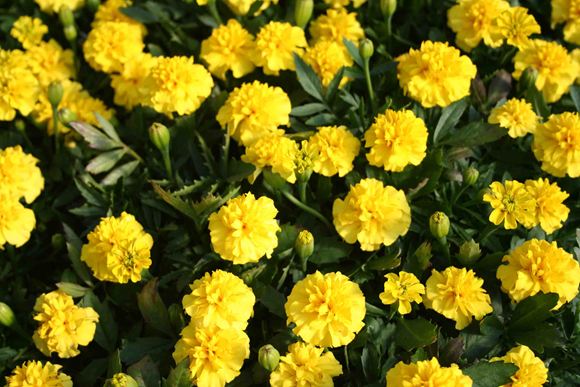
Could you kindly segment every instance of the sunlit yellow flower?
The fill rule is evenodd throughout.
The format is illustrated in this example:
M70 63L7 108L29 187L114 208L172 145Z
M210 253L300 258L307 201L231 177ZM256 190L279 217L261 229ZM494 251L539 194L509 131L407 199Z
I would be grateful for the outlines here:
M386 377L387 387L412 387L416 386L443 387L471 387L473 383L472 379L468 376L463 374L456 364L451 364L450 367L441 367L436 357L429 360L419 361L415 363L406 364L401 361L388 371Z
M309 64L321 79L323 86L328 86L334 77L342 67L350 67L353 63L352 58L346 51L343 45L333 41L321 40L306 50L303 58L305 62ZM348 78L345 77L341 82L341 86L347 82Z
M296 161L300 151L299 146L296 142L280 133L276 133L266 134L258 139L246 148L245 153L241 158L244 162L253 164L256 168L255 172L247 178L252 184L264 168L271 167L272 172L277 173L290 183L296 183L296 177L295 171L296 167Z
M195 280L190 287L192 292L184 297L182 303L187 314L192 317L191 322L197 326L216 326L220 329L234 329L245 330L249 319L253 314L253 308L255 301L255 297L251 289L238 277L231 273L216 269L212 274L206 272L203 278Z
M531 194L526 189L525 185L519 182L510 180L503 183L499 182L492 182L489 188L491 190L483 196L483 200L489 203L493 209L489 217L490 222L498 226L503 223L504 229L516 229L519 223L528 228L533 227L536 223L536 202Z
M147 53L143 53L133 58L125 63L122 74L115 74L111 75L111 85L115 92L114 103L122 106L129 110L138 105L143 105L149 103L149 88L146 82L151 70L156 64L156 58Z
M397 57L397 76L405 94L418 101L424 107L429 108L435 106L444 107L468 95L470 91L471 80L475 78L477 70L475 66L467 56L461 55L459 50L450 46L446 43L426 41L421 44L420 50L412 49L406 54Z
M373 124L365 133L365 147L370 148L370 152L366 156L370 165L382 167L387 171L398 172L402 171L407 165L419 165L426 155L428 133L424 121L416 116L411 110L394 111L388 108L384 113L377 115Z
M37 348L46 356L50 356L55 351L60 358L68 358L76 356L80 353L78 347L88 345L93 339L99 316L93 308L76 306L72 297L62 291L58 290L41 295L37 299L34 308L34 320L40 323L33 336L33 340Z
M213 29L211 36L203 41L201 45L201 57L208 65L208 70L214 75L221 79L225 79L226 73L230 69L234 78L240 78L254 70L255 66L252 60L255 52L255 44L253 36L235 19L230 19L226 24L222 25L217 28Z
M298 342L288 346L288 353L280 358L280 364L270 375L270 387L277 387L320 386L334 386L332 378L342 374L342 366L335 358L332 352L304 343Z
M410 313L412 308L411 305L412 302L419 304L422 302L422 295L425 294L425 287L420 282L414 274L401 271L398 275L394 273L389 273L384 276L387 280L384 284L384 290L379 296L383 304L388 305L398 303L398 312L402 315Z
M88 243L83 245L80 259L88 264L96 278L100 280L120 283L137 282L141 280L141 273L151 265L150 251L153 244L153 239L143 228L133 215L124 212L118 217L112 217L102 218L98 226L87 235Z
M339 272L323 274L318 271L308 275L303 279L296 283L288 297L285 307L288 324L296 324L292 331L302 338L306 343L323 347L336 347L349 344L364 325L363 321L366 311L365 298L358 285Z
M360 150L360 141L344 126L327 126L317 128L317 132L308 140L309 151L313 153L312 164L312 168L315 172L325 176L333 176L337 174L342 178L353 169L353 162Z
M19 248L26 243L29 239L32 231L35 227L36 223L34 212L30 209L24 207L18 200L13 197L6 195L0 191L0 250L3 250L5 244L9 244Z
M469 325L473 319L480 320L486 315L493 311L490 298L483 287L483 280L476 276L474 271L463 268L449 267L441 272L434 269L426 284L426 293L423 301L426 307L432 309L446 317L455 321L455 328L459 330L463 329Z
M384 186L379 180L368 178L362 180L351 188L344 200L337 198L333 205L333 217L336 230L345 241L352 244L359 242L362 250L367 251L377 250L383 245L388 246L395 242L398 237L406 234L411 223L411 211L403 191L398 190L391 186Z
M341 8L346 7L352 3L352 5L356 8L360 7L362 4L366 3L367 0L324 0L324 4L325 3L333 8Z
M227 129L230 135L242 145L247 146L254 142L263 135L278 131L278 126L288 125L291 108L290 100L285 92L279 87L274 87L255 81L251 83L245 83L231 92L228 98L217 114L217 120L223 129Z
M38 82L36 78L29 68L29 59L24 53L18 50L6 51L0 49L0 121L12 121L15 117L17 111L26 116L31 113L38 98L40 90Z
M231 261L235 264L242 264L250 262L256 262L265 255L268 259L278 244L277 233L280 228L275 218L278 212L274 205L273 200L265 196L256 199L252 193L247 193L230 200L216 212L209 216L209 225L212 247L222 258Z
M85 0L34 0L39 6L43 12L48 13L57 13L64 8L68 8L74 11L84 6Z
M501 361L514 364L519 368L514 375L511 376L511 382L500 387L540 387L548 381L548 370L541 359L535 356L534 352L528 347L524 345L520 345L513 348L502 357L495 357L490 360L493 361Z
M530 193L536 202L536 208L537 222L546 233L550 234L562 227L562 223L567 220L570 209L563 203L569 196L569 194L561 190L557 183L550 184L549 180L541 178L537 180L527 180L525 183L526 188Z
M37 45L32 47L27 51L27 55L30 60L29 65L32 71L38 79L40 85L43 89L47 88L50 83L55 82L59 82L70 79L75 77L75 70L72 50L68 49L64 49L53 39L48 42L42 42Z
M23 197L27 203L32 203L40 194L44 187L44 179L42 175L41 170L37 167L38 159L30 154L24 153L20 145L0 150L0 192L7 197L15 199L17 201Z
M565 112L550 116L547 122L539 125L534 135L534 139L532 147L535 157L542 163L541 169L555 176L560 177L567 175L574 178L580 176L580 116L576 113Z
M254 61L257 66L262 67L265 74L270 75L279 75L279 71L284 70L295 70L295 66L293 54L297 54L301 57L304 52L304 48L308 45L303 29L286 22L271 21L261 28L256 37L256 50L254 54Z
M185 359L189 359L189 371L195 385L201 387L223 387L239 375L241 367L250 354L249 343L249 337L240 329L221 329L215 326L211 327L196 327L193 323L182 329L181 338L177 343L173 355L174 360L178 363Z
M40 43L45 35L48 31L48 27L38 18L33 18L29 16L20 16L14 23L10 31L11 36L20 42L25 49L28 49Z
M356 17L358 15L354 12L350 13L343 9L328 9L327 13L320 16L310 24L310 33L314 43L320 40L328 40L333 41L342 45L345 38L350 41L356 44L364 37L364 31Z
M255 0L225 0L226 5L236 14L241 16L246 15L249 11L251 7L255 2ZM264 0L260 8L255 12L257 13L253 16L257 15L267 8L272 4L278 4L278 0ZM198 0L198 4L203 5L207 4L207 0L200 0L205 4L201 4L199 0Z
M552 10L551 14L552 28L561 23L566 23L564 30L564 39L569 42L580 46L580 1L576 0L552 0Z
M145 26L136 20L131 18L123 13L121 9L131 6L134 2L131 0L107 0L100 4L94 17L93 26L102 22L122 22L135 25L139 27L143 35L145 35L147 31Z
M533 134L538 124L539 118L534 111L532 105L523 99L512 98L499 107L493 108L487 122L493 124L497 124L501 127L508 129L508 135L513 138L525 136L528 132Z
M532 239L515 248L510 254L504 256L502 261L507 264L499 267L497 271L497 278L501 280L501 289L507 293L513 301L518 302L539 292L548 293L557 293L560 297L555 309L560 308L563 304L572 300L577 296L580 283L580 266L572 255L557 246L556 242L549 243L543 240Z
M536 88L542 92L547 102L555 102L559 100L563 94L567 92L576 79L580 71L580 67L574 60L564 47L555 42L544 41L535 39L530 41L528 45L517 53L514 58L514 66L515 70L513 74L515 79L519 79L526 68L531 67L537 70L538 74L535 84Z
M530 42L529 36L533 34L538 34L541 32L541 28L532 15L528 14L528 9L524 7L510 7L499 15L493 22L493 31L492 36L496 37L501 41L506 40L507 44L520 48L526 47Z
M105 385L105 387L134 387L139 386L137 382L134 378L127 374L123 373L116 373L109 379Z
M501 0L459 0L458 3L449 9L447 14L448 18L448 25L456 34L456 43L462 50L469 51L479 45L482 39L486 45L492 47L498 47L501 43L501 39L498 40L493 34L494 30L493 22L505 11L509 9L510 5L507 1Z
M14 369L10 375L6 377L6 387L29 387L33 386L54 387L74 387L70 377L61 371L62 366L53 364L49 362L43 363L39 361L28 361Z

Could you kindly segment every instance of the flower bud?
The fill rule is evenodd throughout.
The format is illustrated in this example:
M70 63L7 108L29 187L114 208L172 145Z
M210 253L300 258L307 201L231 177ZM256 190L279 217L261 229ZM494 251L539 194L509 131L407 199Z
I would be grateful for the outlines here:
M65 239L63 235L64 234L58 233L54 234L53 234L51 238L51 245L54 250L58 250L65 246Z
M65 108L61 109L60 109L58 113L58 117L60 121L63 125L67 125L71 122L76 121L78 118L76 114L76 113L69 109Z
M534 68L533 67L529 67L524 70L520 79L520 83L522 90L527 90L535 86L538 75L538 71Z
M26 128L26 124L24 120L20 119L16 119L14 122L14 125L17 130L21 132L24 132Z
M441 212L436 212L431 215L429 222L429 225L431 233L435 238L440 239L445 237L449 234L450 222L448 217L445 213Z
M479 175L479 173L477 169L473 167L469 167L464 171L463 176L463 181L467 186L471 186L475 184L477 182Z
M63 26L67 27L70 26L74 26L74 15L70 8L68 7L62 7L59 13L59 18Z
M314 2L313 0L296 0L294 14L294 19L297 26L303 29L305 28L311 17L313 12Z
M110 379L105 383L105 387L138 387L139 385L136 380L129 375L122 373L117 373Z
M77 37L77 30L75 26L73 25L69 25L71 26L65 26L64 30L64 34L66 38L69 42L75 41Z
M465 242L460 246L459 253L457 257L460 263L466 266L472 265L474 263L480 258L481 254L481 250L479 244L472 239Z
M163 153L168 152L170 143L171 137L169 130L165 125L158 123L153 123L149 129L149 136L152 143Z
M298 255L302 261L306 260L312 255L314 248L314 238L311 232L307 230L302 230L298 235L295 242L295 249Z
M369 39L364 39L360 42L359 49L359 53L363 60L367 60L371 58L374 52L374 47L373 42Z
M429 242L425 241L418 247L414 254L417 259L418 266L421 270L425 270L429 265L430 261L432 257L432 247Z
M52 106L55 107L59 105L63 97L64 91L62 86L60 82L52 82L48 87L48 93L47 91L48 99L49 101Z
M277 367L280 359L280 355L277 349L272 346L272 345L268 344L263 346L259 349L258 358L260 365L265 369L270 372L274 371Z
M92 12L96 12L101 4L100 0L87 0L87 5Z
M380 3L381 11L384 17L387 18L391 17L395 12L397 7L397 0L381 0Z
M0 302L0 324L5 326L8 327L12 327L16 323L15 316L12 310L7 304Z

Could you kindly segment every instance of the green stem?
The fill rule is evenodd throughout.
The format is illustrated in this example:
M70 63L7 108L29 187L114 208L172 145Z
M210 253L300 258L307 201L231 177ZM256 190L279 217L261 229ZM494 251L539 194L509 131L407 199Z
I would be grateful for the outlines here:
M138 155L135 151L128 146L124 144L123 145L123 146L126 152L138 161L143 164L144 164L144 161L142 157Z
M54 135L55 149L55 153L57 156L60 152L60 136L58 116L58 106L56 105L52 105L52 115Z
M299 181L298 184L298 186L300 201L304 203L304 202L308 201L306 199L306 194L307 182L303 181Z
M230 140L231 136L230 135L229 130L226 130L224 146L223 161L222 160L223 176L225 177L227 176L228 168L229 155L230 145Z
M392 35L392 15L391 15L386 18L386 22L387 36L389 40Z
M445 262L447 266L451 266L451 260L449 246L446 237L444 237L437 239L437 240L441 247L443 252L443 256L444 256L446 262Z
M208 3L208 8L210 12L210 13L218 23L219 25L223 24L223 20L221 18L217 9L216 2L215 0L213 1L210 0Z
M318 219L328 227L332 229L332 226L328 220L319 212L303 203L295 197L288 191L282 191L283 195L292 203L304 211L312 215Z
M350 366L348 352L348 345L345 345L344 348L345 363L346 363L347 372L350 374Z
M162 152L163 160L165 169L169 179L172 180L173 180L172 166L169 151L164 151L166 152Z
M364 72L368 93L372 108L374 109L376 105L375 104L375 97L370 74L370 69L369 62L370 62L368 58L364 59Z

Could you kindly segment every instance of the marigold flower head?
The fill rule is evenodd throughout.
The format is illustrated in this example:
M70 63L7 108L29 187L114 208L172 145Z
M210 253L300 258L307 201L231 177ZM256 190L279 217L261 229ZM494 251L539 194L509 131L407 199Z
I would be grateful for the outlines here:
M240 78L254 70L255 66L253 60L255 53L255 44L253 36L235 19L230 19L226 24L222 25L217 28L213 29L211 36L202 42L200 58L208 64L208 70L214 75L221 79L225 79L227 71L231 70L232 74L234 78Z
M38 98L40 90L38 82L36 78L29 67L28 58L23 52L18 50L8 51L0 49L0 91L0 121L12 121L15 117L17 111L26 116L31 113Z
M398 312L402 315L410 313L412 308L411 305L412 302L419 304L422 302L422 295L425 294L425 288L414 274L402 271L399 274L389 273L385 275L386 281L384 284L384 291L378 295L383 304L388 305L398 303Z
M324 40L320 40L312 46L307 49L303 57L304 61L309 64L320 78L324 87L328 86L334 77L342 67L350 67L353 63L352 57L346 52L344 45L333 41ZM340 85L344 85L348 80L347 78L343 78Z
M529 36L541 32L541 28L532 15L528 14L528 8L517 6L519 7L511 7L501 13L493 22L492 36L496 37L500 41L506 40L507 44L521 49L526 47L530 42Z
M362 4L366 3L367 0L324 0L324 4L325 3L331 7L337 9L346 7L352 3L353 7L357 8L361 6Z
M288 353L280 358L279 366L270 374L270 387L276 387L313 386L333 386L332 378L342 374L342 367L331 352L305 343L298 342L288 346Z
M502 105L498 107L493 108L487 122L494 124L499 124L500 127L508 129L508 135L513 138L525 136L528 132L533 134L538 124L539 118L534 111L532 105L528 102L522 99L513 98L509 100Z
M221 329L216 326L208 327L199 327L194 324L190 324L181 331L181 339L177 342L173 356L174 360L178 363L185 359L189 359L189 371L195 385L202 387L223 387L239 375L245 359L249 358L250 351L249 346L250 341L248 337L241 329Z
M253 315L253 308L255 301L255 297L251 289L238 277L231 273L216 269L213 273L205 273L204 277L195 281L190 285L191 293L185 296L182 303L186 313L192 317L191 322L197 326L216 326L220 329L235 329L244 330L247 326L249 318Z
M265 255L268 259L278 244L277 233L280 228L275 218L278 212L274 205L273 200L265 196L257 198L251 193L246 193L230 200L216 212L209 216L209 225L212 247L223 259L231 261L235 264L244 264L250 262L256 262Z
M42 11L46 13L56 13L60 12L64 8L69 8L72 12L84 6L86 0L34 0L39 6Z
M25 49L28 49L40 43L45 35L48 31L48 27L43 23L41 19L28 16L20 16L14 23L10 31L10 35L20 42Z
M309 151L313 154L312 159L312 170L324 176L333 176L337 174L342 177L349 173L353 168L353 163L360 150L360 141L344 126L326 126L317 128L317 132L309 138L308 143Z
M435 311L450 319L455 321L455 328L459 330L463 329L469 325L473 319L480 320L486 315L493 311L490 298L483 286L483 280L477 277L474 271L463 268L449 267L441 272L434 269L426 284L426 293L423 300L426 307Z
M511 382L500 387L539 387L546 383L548 379L548 370L541 359L535 356L534 352L528 347L524 345L518 345L510 350L504 356L491 358L491 361L501 361L514 364L519 368L514 375L511 376Z
M560 114L551 115L547 122L539 125L534 135L534 139L532 149L536 158L542 163L541 169L555 176L560 177L567 175L574 178L580 176L580 116L576 113L565 112Z
M283 135L282 130L281 133L273 133L264 135L247 147L245 153L241 158L244 162L253 164L256 168L255 172L247 178L252 184L264 168L271 167L272 172L277 173L290 183L296 183L296 160L299 155L300 149L298 144L293 140Z
M501 39L497 39L494 33L494 21L505 11L509 9L510 5L506 0L459 0L458 3L449 9L447 14L448 18L448 25L456 34L456 44L462 49L468 52L477 46L483 40L485 44L491 47L498 47L501 43Z
M246 15L249 11L251 7L255 2L254 0L225 0L226 5L237 15L241 16ZM268 8L272 4L278 4L278 0L264 0L261 6L254 15L255 16L259 14L264 10ZM198 4L202 5L207 4L207 0L198 0ZM202 4L200 2L200 1L204 3Z
M145 36L147 31L144 25L136 20L124 14L121 9L131 6L134 2L131 0L107 0L100 4L95 14L92 26L94 27L97 23L106 22L120 22L132 24L140 28L142 35Z
M546 233L550 234L562 227L562 223L567 220L570 209L563 203L569 196L569 194L561 190L557 183L550 184L549 180L541 178L537 180L527 180L525 183L526 188L530 193L536 202L536 210L537 222Z
M30 238L30 234L35 227L36 223L34 212L30 209L24 207L18 200L11 196L8 196L4 193L0 191L0 249L1 251L6 243L16 247L20 247L26 243Z
M323 274L318 271L295 283L285 305L288 324L296 324L292 331L309 344L324 347L338 347L350 343L364 326L363 320L366 313L365 297L357 284L351 281L344 275L339 272Z
M48 42L41 42L27 50L27 57L30 59L29 64L30 68L38 80L41 87L45 89L53 82L59 82L70 79L75 77L75 70L72 50L68 49L64 49L53 39Z
M74 387L70 377L61 371L62 366L53 364L49 362L43 363L39 361L28 361L15 368L10 375L6 377L6 387L28 387L32 386L55 387Z
M464 375L456 364L451 364L450 367L441 367L436 357L429 360L419 361L415 363L406 364L401 361L388 371L386 376L387 386L392 387L431 386L429 387L472 387L473 381L469 376Z
M151 265L150 253L153 243L153 239L143 228L133 215L124 212L118 217L102 218L99 224L87 237L88 243L83 246L81 252L81 260L87 263L96 278L102 281L107 281L119 283L136 282L141 281L141 272Z
M277 132L279 126L288 125L291 105L288 95L279 87L274 87L255 81L251 83L245 83L231 92L226 101L217 113L217 120L223 129L227 129L229 134L239 143L245 146L250 145L258 139L268 133Z
M134 387L138 386L138 384L136 380L132 377L131 376L124 373L117 373L113 375L113 377L109 379L105 385L105 387Z
M477 71L476 67L467 56L461 55L459 50L450 46L446 43L426 41L421 44L420 50L413 49L397 58L397 76L405 94L418 101L424 107L429 108L435 106L444 107L468 95L470 91L471 80L475 78Z
M424 121L416 116L411 110L394 111L388 108L384 113L377 116L373 124L365 133L365 147L370 148L370 152L366 156L371 166L383 167L386 171L401 172L408 164L419 165L426 155L428 132Z
M551 15L552 19L552 28L561 23L566 23L564 30L564 39L569 42L580 46L580 1L576 0L552 0L552 11Z
M547 102L551 103L559 100L563 94L567 92L576 79L580 71L579 65L567 51L564 47L555 42L551 42L535 39L517 53L514 58L514 70L513 75L515 79L519 79L524 71L529 67L536 69L538 74L535 84L536 88L541 91Z
M501 182L492 182L490 186L490 191L483 196L483 201L488 202L493 209L489 217L490 222L499 226L502 222L505 229L516 229L519 223L528 228L533 227L536 223L536 202L531 194L526 189L525 185L516 181L505 181L503 185Z
M499 267L497 271L497 277L501 282L502 290L507 293L514 302L518 302L539 292L548 293L557 293L560 297L555 309L560 308L563 304L572 300L577 296L580 283L580 267L577 261L567 252L557 246L556 242L551 243L543 240L532 239L515 248L512 252L504 256L502 261L507 264Z
M395 242L398 237L406 234L411 224L411 211L403 191L398 190L391 186L385 186L379 180L368 178L362 180L351 188L344 200L337 198L333 205L333 218L335 227L340 236L348 243L354 244L358 241L363 251L371 251L379 249L381 245L388 246Z
M356 18L357 14L354 12L350 13L342 9L328 9L327 13L320 16L310 24L309 30L314 43L320 40L328 40L333 41L342 45L345 38L350 41L356 44L364 37L364 31Z
M40 194L44 187L44 179L40 169L36 166L39 161L36 157L23 152L22 147L18 145L0 150L0 190L5 197L11 198L17 201L22 197L28 203L32 203Z
M156 65L156 58L147 53L143 53L127 61L124 65L122 74L113 74L111 77L111 85L115 92L114 100L115 104L122 106L129 110L133 109L135 106L142 105L149 103L149 89L146 81L152 68Z
M34 308L34 320L40 323L33 336L33 341L38 349L47 356L51 356L52 352L56 352L59 357L66 358L77 356L80 352L78 347L88 345L93 339L99 316L92 307L83 308L75 305L72 297L62 291L58 290L41 295L37 299Z
M279 75L280 70L295 70L294 54L302 56L304 52L304 48L308 46L304 32L302 29L286 22L271 21L261 28L256 37L256 50L254 54L254 61L256 66L263 67L264 74L271 75Z

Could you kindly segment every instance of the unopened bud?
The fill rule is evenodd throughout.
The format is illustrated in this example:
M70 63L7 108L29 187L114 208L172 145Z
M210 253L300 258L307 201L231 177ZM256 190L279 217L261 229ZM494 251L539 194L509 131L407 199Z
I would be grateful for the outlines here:
M430 261L432 257L432 247L429 242L425 241L418 247L414 254L417 259L418 266L421 270L425 270L429 265Z
M58 117L60 121L63 125L68 125L69 123L77 120L77 114L71 110L66 108L62 108L64 109L60 109L58 113Z
M298 235L295 242L295 249L298 255L302 261L306 261L312 254L314 250L314 238L311 232L307 230L302 230Z
M87 0L87 5L92 12L96 12L101 4L100 0Z
M359 53L363 60L367 60L372 57L372 56L374 52L374 47L373 42L369 39L364 39L360 42L359 49Z
M445 237L449 234L450 222L448 217L445 213L441 212L436 212L431 215L429 222L429 225L431 233L435 238L440 239Z
M472 265L474 263L480 258L481 254L481 250L479 244L472 239L465 242L460 246L459 253L457 257L460 263L466 266Z
M62 7L59 13L59 18L63 26L67 27L70 26L74 26L74 15L72 11L69 7Z
M117 373L110 379L105 383L105 387L138 387L139 385L135 379L129 375L122 373Z
M21 119L18 119L14 121L14 125L17 130L21 132L24 132L26 128L26 124L25 121Z
M169 148L171 137L169 130L165 125L158 123L153 123L149 129L149 136L152 143L163 153L168 152Z
M313 12L314 2L313 0L296 0L295 8L294 13L294 18L297 26L304 29L308 23L311 17Z
M464 171L463 176L463 181L467 186L471 186L475 184L477 181L479 177L479 173L477 169L473 167L469 167Z
M270 372L274 371L277 367L279 363L280 357L278 350L272 346L272 345L268 344L263 346L259 349L258 358L260 365L265 369Z
M64 91L62 86L60 82L52 82L48 87L47 95L50 103L53 107L55 107L59 105L63 97Z
M13 327L16 321L15 316L12 310L7 304L0 302L0 324L5 326L7 327Z
M58 250L65 246L65 240L63 234L59 233L55 233L57 234L53 234L51 238L51 243L52 247L54 250Z
M534 68L533 67L529 67L524 70L524 71L521 76L520 80L519 80L522 90L527 90L535 86L538 75L538 71Z
M65 26L64 30L64 34L66 38L69 42L75 41L77 37L77 30L75 26L73 25L69 25L71 26Z
M391 17L395 12L397 7L397 0L381 0L380 3L381 11L384 17L387 18Z

